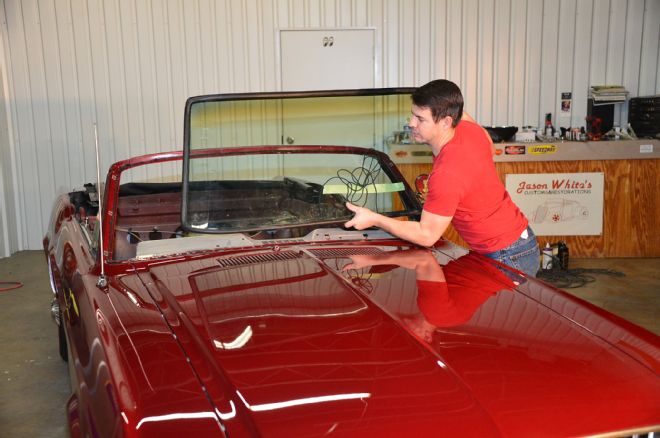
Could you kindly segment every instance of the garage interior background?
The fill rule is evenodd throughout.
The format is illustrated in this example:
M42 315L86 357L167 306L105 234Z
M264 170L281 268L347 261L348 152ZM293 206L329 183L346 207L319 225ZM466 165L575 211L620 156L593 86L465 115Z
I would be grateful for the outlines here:
M374 29L374 86L379 87L417 86L437 77L457 81L465 93L466 107L482 125L541 126L545 113L559 114L561 92L572 92L573 112L564 125L583 126L590 85L621 84L634 96L660 94L660 0L197 0L3 0L1 11L0 77L3 103L0 107L0 258L21 250L39 250L55 195L96 179L93 123L98 124L102 174L113 161L141 154L181 148L184 104L188 96L211 93L281 90L280 31L290 29Z

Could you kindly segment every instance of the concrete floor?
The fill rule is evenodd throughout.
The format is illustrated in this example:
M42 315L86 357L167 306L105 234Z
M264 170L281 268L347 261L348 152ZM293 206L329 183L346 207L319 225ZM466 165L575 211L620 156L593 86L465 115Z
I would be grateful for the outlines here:
M52 296L44 257L41 251L22 251L8 258L0 259L0 281L18 281L24 284L21 288L6 292L0 292L0 341L3 351L0 357L0 437L42 437L55 438L68 436L66 421L65 404L69 394L69 378L66 364L58 355L56 326L51 320L49 309ZM613 277L605 275L594 275L595 281L576 289L566 289L571 293L623 317L660 335L660 276L660 258L641 259L583 259L571 260L570 268L611 269L625 273L626 277Z
M7 258L0 259L0 281L18 281L23 283L22 288L0 293L0 344L3 350L0 356L0 437L65 437L69 435L66 420L65 404L70 394L69 379L67 364L59 357L56 325L52 322L49 310L53 295L50 287L45 256L42 251L24 251Z

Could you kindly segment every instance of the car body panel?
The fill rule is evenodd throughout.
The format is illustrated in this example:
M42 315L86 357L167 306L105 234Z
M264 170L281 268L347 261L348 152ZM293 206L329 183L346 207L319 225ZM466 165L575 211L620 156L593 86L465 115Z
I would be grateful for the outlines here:
M414 273L400 266L357 283L340 268L352 253L393 250L387 247L343 247L271 251L255 250L227 257L209 257L191 261L161 263L149 269L149 277L158 289L163 307L173 307L186 322L174 329L180 339L190 336L188 356L213 365L209 370L211 381L223 381L235 390L233 406L247 408L263 436L280 436L298 429L320 435L330 431L347 436L366 433L365 424L382 426L380 433L391 436L412 431L427 434L440 429L451 435L465 433L467 423L476 435L501 436L582 435L629 428L637 422L653 426L660 400L660 383L653 368L658 366L657 349L627 333L647 354L644 363L530 297L534 290L545 287L532 280L507 290L505 279L467 321L456 326L436 328L429 343L415 334L405 320L420 317ZM490 280L473 273L493 269L485 259L474 256L465 269L473 274L467 285L477 289ZM220 394L219 410L231 411L222 389L207 383L208 392ZM556 304L577 312L587 311L570 300L555 298ZM435 256L449 267L466 259L453 260L439 250ZM617 331L618 327L592 314L601 328ZM341 257L316 258L315 253L341 253ZM231 433L233 422L225 422Z
M120 436L131 429L137 434L154 434L159 431L173 434L177 431L196 430L204 433L221 434L221 429L211 405L200 390L199 382L153 301L146 295L139 301L129 294L123 284L136 274L125 274L133 269L127 266L110 268L109 285L105 290L97 287L98 271L89 255L81 244L85 241L74 219L70 218L62 222L58 234L48 234L44 242L51 259L56 261L51 268L58 287L57 299L60 303L70 353L69 362L73 396L68 404L77 406L70 416L72 436L80 435ZM175 415L181 406L187 406L182 412L208 413L165 428L153 418ZM60 204L67 204L63 197Z

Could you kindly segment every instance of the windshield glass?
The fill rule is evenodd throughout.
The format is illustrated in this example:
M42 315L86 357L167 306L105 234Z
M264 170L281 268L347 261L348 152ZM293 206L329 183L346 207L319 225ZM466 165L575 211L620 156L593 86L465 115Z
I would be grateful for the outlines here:
M390 216L401 216L419 213L419 206L387 156L377 151L387 151L387 143L405 124L410 112L410 89L375 89L320 92L204 96L188 99L184 143L183 200L183 228L189 232L212 233L231 233L249 231L262 231L327 224L340 224L351 218L353 214L344 206L347 201Z
M316 151L292 153L287 150L272 150L267 153L255 150L255 154L200 158L192 159L190 165L187 210L187 221L191 229L206 232L231 232L264 230L295 226L301 226L343 222L353 216L345 206L346 201L386 214L395 215L406 212L402 209L401 193L405 190L404 182L394 179L384 171L377 157L358 153L327 153Z
M244 95L234 98L221 95L216 98L221 100L203 100L190 102L187 111L188 136L186 143L190 150L224 147L266 145L337 145L367 147L385 151L386 140L402 130L410 114L411 102L409 89L377 90L354 90L353 93L371 93L366 95L326 95L316 96L320 92L300 93L292 96L279 94L268 97L257 95ZM395 94L372 94L381 92Z

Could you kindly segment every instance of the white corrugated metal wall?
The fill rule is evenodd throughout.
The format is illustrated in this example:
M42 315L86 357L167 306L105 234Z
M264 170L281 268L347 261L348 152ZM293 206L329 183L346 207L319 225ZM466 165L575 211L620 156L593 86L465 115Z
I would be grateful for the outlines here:
M589 85L623 83L633 96L659 93L660 0L23 0L4 0L0 12L2 25L0 61L4 99L0 135L0 257L22 249L39 249L55 194L95 179L93 122L99 126L102 166L133 155L179 148L182 142L183 108L186 97L206 93L280 90L278 30L297 28L376 28L376 87L416 86L435 78L449 78L463 87L467 108L483 125L539 125L545 113L559 114L560 92L573 92L573 112L569 119L554 119L566 126L583 124Z

